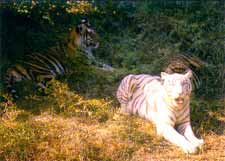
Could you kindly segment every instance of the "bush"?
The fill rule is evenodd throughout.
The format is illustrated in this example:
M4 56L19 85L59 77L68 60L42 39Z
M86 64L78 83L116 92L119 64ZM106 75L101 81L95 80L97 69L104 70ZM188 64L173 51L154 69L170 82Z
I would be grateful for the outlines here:
M199 90L195 92L199 95L210 98L215 97L220 97L225 93L224 70L224 51L225 47L223 41L224 34L223 11L223 6L219 1L207 2L208 3L182 1L166 2L143 1L135 2L121 1L117 2L111 1L107 3L102 1L97 1L94 5L87 2L67 4L45 3L40 3L39 5L33 6L26 4L21 5L17 4L1 6L3 15L3 24L2 28L3 40L3 49L4 65L8 64L9 60L13 62L19 58L25 53L36 51L53 46L58 42L64 38L69 27L76 24L79 18L83 17L87 17L96 29L100 36L100 48L94 52L94 55L103 62L107 63L116 68L123 68L135 73L159 73L171 57L179 53L189 53L190 56L196 56L205 62L204 68L193 70L199 77L202 83Z

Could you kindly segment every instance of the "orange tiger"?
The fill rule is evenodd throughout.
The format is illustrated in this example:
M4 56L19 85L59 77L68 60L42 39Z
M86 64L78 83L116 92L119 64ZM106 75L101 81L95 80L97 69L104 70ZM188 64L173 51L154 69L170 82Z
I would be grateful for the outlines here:
M35 52L25 56L25 57L21 62L14 65L7 69L6 74L4 78L5 85L7 90L11 94L14 99L18 98L17 92L14 86L17 82L24 80L29 80L35 83L36 87L45 88L46 82L57 77L61 75L65 75L69 70L66 65L63 61L67 58L73 59L73 55L77 54L77 49L80 49L88 55L92 52L92 49L97 49L99 44L98 40L97 35L95 31L91 26L87 19L82 19L78 25L70 30L69 35L66 41L60 43L56 46L49 49L45 51L40 52Z

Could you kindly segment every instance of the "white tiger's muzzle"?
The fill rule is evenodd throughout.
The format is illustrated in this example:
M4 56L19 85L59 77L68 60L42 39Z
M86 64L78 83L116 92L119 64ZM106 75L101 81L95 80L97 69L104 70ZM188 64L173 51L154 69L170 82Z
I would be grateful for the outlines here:
M178 97L172 98L172 102L173 106L175 106L177 108L181 108L185 106L190 98L189 99L190 95L188 93L187 95L183 95Z

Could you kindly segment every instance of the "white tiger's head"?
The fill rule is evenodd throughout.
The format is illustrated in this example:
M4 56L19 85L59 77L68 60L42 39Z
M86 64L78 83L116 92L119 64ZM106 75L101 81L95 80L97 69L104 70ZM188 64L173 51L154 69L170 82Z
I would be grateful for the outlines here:
M167 94L167 96L174 107L180 108L184 106L188 102L190 98L189 99L192 89L192 87L190 78L192 77L192 73L191 70L187 70L189 71L185 74L179 74L177 73L169 74L162 72L161 74L161 78L163 81L163 86Z

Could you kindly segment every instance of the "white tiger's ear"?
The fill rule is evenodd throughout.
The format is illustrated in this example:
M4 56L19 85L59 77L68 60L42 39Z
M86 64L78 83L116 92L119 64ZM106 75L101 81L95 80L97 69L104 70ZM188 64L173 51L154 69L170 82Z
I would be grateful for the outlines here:
M164 73L166 72L161 72L161 79L165 80L164 79L170 74Z
M190 69L186 72L185 77L190 78L192 77L192 71Z

